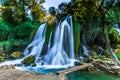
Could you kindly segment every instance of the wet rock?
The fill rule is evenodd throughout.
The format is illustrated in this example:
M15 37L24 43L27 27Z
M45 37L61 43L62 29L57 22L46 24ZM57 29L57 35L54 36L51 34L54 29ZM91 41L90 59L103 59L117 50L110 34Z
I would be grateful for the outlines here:
M98 57L96 52L95 51L91 51L90 53L92 57L93 58L97 58Z
M24 64L27 66L28 66L34 63L35 59L35 56L31 55L27 57L21 62Z
M2 65L4 66L0 66L0 69L15 69L14 65Z

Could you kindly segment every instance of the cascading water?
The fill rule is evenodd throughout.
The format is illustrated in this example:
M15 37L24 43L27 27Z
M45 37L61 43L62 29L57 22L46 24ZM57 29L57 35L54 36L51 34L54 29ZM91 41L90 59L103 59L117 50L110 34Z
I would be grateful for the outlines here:
M120 35L120 29L118 28L116 28L117 33L118 31L119 37Z
M87 43L84 33L82 36L82 52L84 56L87 55L89 55L89 51L87 47Z
M26 56L34 55L36 59L36 60L41 56L41 52L43 48L43 46L45 42L46 26L46 23L43 24L39 27L33 40L28 46L25 50L24 53L25 57Z
M85 55L89 55L89 51L86 46L82 45L83 49L83 54Z
M64 65L69 64L71 63L71 59L74 59L74 50L73 39L73 35L72 20L72 16L70 16L66 18L63 22L59 23L57 27L56 28L54 36L54 40L53 45L50 49L49 48L47 54L43 59L43 61L49 65Z
M46 30L47 25L48 24L44 23L39 27L33 40L28 46L25 50L24 53L25 57L21 59L20 59L18 64L22 62L22 60L29 56L33 55L34 57L35 55L35 59L34 64L36 64L36 66L32 67L33 66L26 67L22 67L22 68L17 66L16 68L19 69L26 70L27 67L27 70L31 70L32 69L40 71L38 69L45 67L46 68L66 68L74 66L74 60L75 62L74 57L75 59L74 54L74 45L73 32L73 28L72 17L73 16L69 15L65 18L66 19L60 22L59 23L54 32L51 32L49 42L47 46L47 50L45 54L46 55L42 55L42 51L44 47L45 42ZM53 40L52 42L50 41Z

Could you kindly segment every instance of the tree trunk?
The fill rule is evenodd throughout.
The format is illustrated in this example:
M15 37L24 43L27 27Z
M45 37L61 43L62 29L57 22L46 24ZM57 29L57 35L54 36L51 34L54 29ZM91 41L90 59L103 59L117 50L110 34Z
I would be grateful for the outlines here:
M102 35L107 48L109 52L112 57L113 60L118 63L119 61L117 57L113 51L107 38L105 34L104 30L102 30Z

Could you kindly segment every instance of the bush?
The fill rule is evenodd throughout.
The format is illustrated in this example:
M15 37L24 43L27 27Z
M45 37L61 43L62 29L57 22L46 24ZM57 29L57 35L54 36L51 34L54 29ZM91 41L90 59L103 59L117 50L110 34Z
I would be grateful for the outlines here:
M120 60L120 53L117 53L116 55L119 60Z
M18 26L16 26L15 30L14 30L16 35L15 36L16 39L29 39L29 37L34 27L33 26L30 22L25 22L23 23Z
M115 44L116 43L120 43L120 37L117 31L115 30L117 29L111 29L110 32L109 36L110 40L110 42Z
M5 22L1 21L0 21L0 41L7 40L9 32L10 32L10 28Z

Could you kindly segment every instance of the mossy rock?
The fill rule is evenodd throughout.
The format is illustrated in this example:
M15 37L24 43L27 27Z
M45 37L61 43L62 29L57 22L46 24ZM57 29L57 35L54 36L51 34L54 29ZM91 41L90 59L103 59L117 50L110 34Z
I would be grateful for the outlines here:
M0 56L0 62L4 61L4 57L2 56Z
M35 59L35 56L32 55L27 57L21 62L27 66L32 65L30 64L34 63Z
M120 49L115 49L114 52L117 53L115 54L120 53Z
M90 54L93 58L97 58L98 57L96 52L92 50L90 53Z
M120 49L120 44L119 44L115 47L118 48Z
M16 58L21 58L22 56L22 52L20 51L15 51L17 52L13 52L11 55L11 57Z

